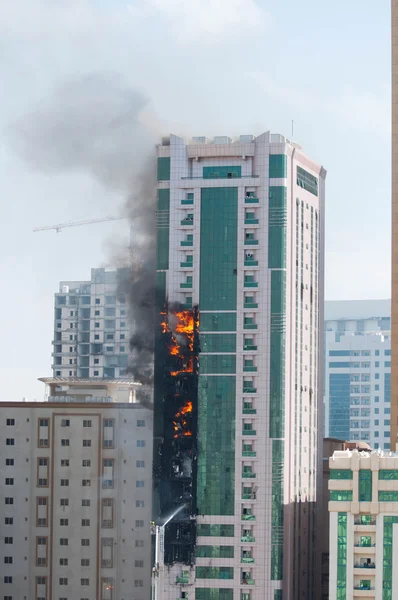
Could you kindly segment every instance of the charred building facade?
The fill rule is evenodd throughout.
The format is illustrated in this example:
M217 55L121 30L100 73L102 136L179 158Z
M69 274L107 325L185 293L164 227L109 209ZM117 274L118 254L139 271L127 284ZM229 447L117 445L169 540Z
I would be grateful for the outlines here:
M162 540L162 563L166 566L156 593L165 600L182 597L194 600L316 600L316 533L317 469L323 453L318 453L318 436L321 432L323 341L323 226L325 170L305 155L299 145L269 132L256 137L194 139L189 143L173 134L157 147L158 173L157 247L157 314L155 354L154 438L154 520L160 525L168 520Z

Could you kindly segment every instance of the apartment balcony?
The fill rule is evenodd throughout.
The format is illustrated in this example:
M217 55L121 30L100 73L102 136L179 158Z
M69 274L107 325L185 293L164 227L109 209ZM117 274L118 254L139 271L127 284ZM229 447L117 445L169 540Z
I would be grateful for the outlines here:
M180 221L180 225L183 226L193 226L194 222L193 219L183 219Z
M244 242L244 246L250 246L257 245L259 244L259 240L253 239L246 239Z
M376 544L366 545L367 544L358 543L354 543L355 551L355 553L358 553L363 554L369 552L369 554L375 554L376 550Z
M256 409L250 408L243 408L242 413L242 414L246 415L250 415L255 414L257 413Z
M357 575L363 577L367 576L368 577L375 575L375 565L374 563L370 565L365 565L355 564L354 567L354 575Z
M182 199L181 201L181 205L193 205L194 203L194 199Z
M375 588L365 589L357 587L354 587L353 594L354 598L375 598Z
M180 265L181 268L193 268L193 262L181 262Z
M256 330L258 329L258 325L254 323L247 323L249 324L244 324L244 327L242 327L246 330Z
M248 564L254 564L255 561L253 557L241 557L241 563Z
M244 284L244 288L258 288L258 282L250 281L245 281Z
M242 457L256 457L256 452L254 451L242 451Z
M259 198L257 197L251 196L249 197L245 197L245 204L258 204L259 202Z
M243 349L245 351L257 351L257 346L254 345L244 344Z
M242 393L247 394L256 394L257 392L257 388L246 386L242 388Z
M242 478L256 478L256 474L252 472L246 472L242 473Z
M251 543L256 541L254 537L249 535L246 535L241 537L241 542L244 543Z
M180 245L184 247L192 247L193 245L193 240L184 240L182 241L181 241Z
M255 366L244 366L243 369L244 372L257 372L257 367Z
M247 579L242 579L241 584L244 585L255 585L255 580L250 578L245 578Z
M180 283L180 289L192 289L192 284L193 286L192 282L187 282L185 283Z
M257 309L258 307L258 303L250 302L244 302L244 308L251 309Z
M242 435L247 436L254 436L256 435L256 431L254 430L243 430L242 433Z
M256 517L254 515L250 514L242 514L241 516L241 520L246 521L255 521L256 519Z
M251 218L246 218L244 222L246 226L247 225L258 225L259 223L259 219Z
M176 577L176 583L179 584L188 584L189 582L189 577L187 576L178 576L180 577Z

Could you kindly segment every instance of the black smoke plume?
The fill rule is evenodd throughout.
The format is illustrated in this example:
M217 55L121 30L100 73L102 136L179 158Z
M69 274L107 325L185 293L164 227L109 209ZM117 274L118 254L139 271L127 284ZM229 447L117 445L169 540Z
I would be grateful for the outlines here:
M118 77L101 74L75 79L57 89L47 103L39 107L34 113L24 116L10 127L9 140L16 153L34 167L51 174L71 171L80 171L89 174L107 188L116 190L126 195L124 211L131 223L129 274L120 284L120 290L129 296L130 318L133 332L130 342L131 355L130 370L136 380L144 384L149 384L153 381L155 258L155 209L156 189L155 166L155 145L158 134L154 132L147 112L148 100L140 93L126 85Z

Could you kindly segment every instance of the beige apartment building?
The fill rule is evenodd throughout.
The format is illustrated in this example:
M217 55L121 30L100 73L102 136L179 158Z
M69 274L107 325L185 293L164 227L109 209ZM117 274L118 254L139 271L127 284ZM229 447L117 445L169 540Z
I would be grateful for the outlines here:
M372 598L376 600L395 600L398 596L398 571L396 567L396 549L398 545L398 454L372 450L368 447L367 451L345 450L335 451L329 460L330 474L329 478L330 548L329 600L355 600L359 598Z
M398 0L392 0L392 112L392 286L391 319L392 334L391 345L391 448L395 448L397 442L398 428Z
M131 402L114 403L106 392L102 400L90 394L73 396L70 388L67 396L51 396L49 402L0 402L0 549L0 579L1 599L10 600L148 600L150 591L150 542L152 443L152 410Z

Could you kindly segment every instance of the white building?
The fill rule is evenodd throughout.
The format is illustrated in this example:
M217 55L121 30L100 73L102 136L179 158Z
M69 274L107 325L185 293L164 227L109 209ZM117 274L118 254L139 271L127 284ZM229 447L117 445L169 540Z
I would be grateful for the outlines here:
M53 356L53 377L108 378L117 378L125 376L128 363L130 330L127 312L128 304L122 285L126 279L128 271L124 269L110 270L102 268L91 269L91 281L65 281L60 283L59 291L55 296Z
M155 519L161 523L187 497L186 507L167 525L165 541L166 567L158 587L162 599L174 600L183 594L190 600L284 600L316 598L315 504L317 499L318 431L318 401L322 402L319 360L323 361L323 235L325 170L304 154L300 146L268 131L258 137L242 136L235 142L225 136L210 140L195 138L191 143L173 135L158 146L158 256L157 289L159 306L177 302L183 310L199 311L199 367L190 371L177 371L175 378L158 379L155 388ZM192 404L188 437L184 437L170 425L181 412L181 391ZM165 345L160 338L157 351L161 354ZM156 367L165 367L163 354ZM171 400L163 401L167 392Z
M70 395L68 403L55 398L48 402L0 402L0 504L1 508L0 533L0 581L1 597L8 600L140 600L149 598L151 561L150 538L152 470L152 429L153 411L138 404L96 400L88 395L88 401L74 401Z
M390 445L390 383L391 361L390 300L375 301L325 302L325 436L354 441L364 440L374 448L388 449Z
M354 600L358 598L372 598L376 600L393 600L398 597L398 571L396 567L396 548L398 548L398 454L385 454L381 451L345 451L334 451L333 457L329 459L330 471L329 489L330 493L329 511L330 515L330 565L329 600Z

